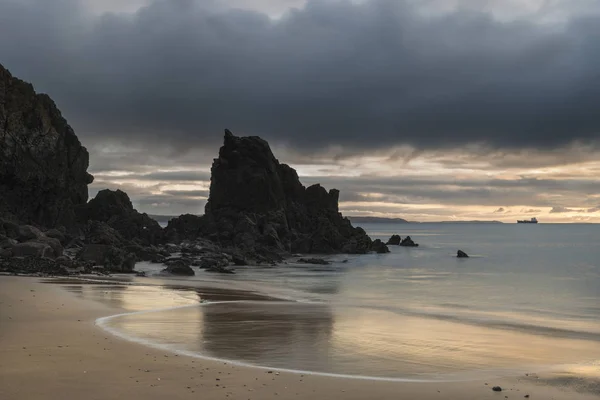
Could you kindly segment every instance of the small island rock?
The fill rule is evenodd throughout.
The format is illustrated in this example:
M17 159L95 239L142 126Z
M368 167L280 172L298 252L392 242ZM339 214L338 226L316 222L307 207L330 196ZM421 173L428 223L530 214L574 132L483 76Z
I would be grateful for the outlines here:
M407 236L406 238L401 241L400 246L409 247L418 247L419 245L412 240L410 236Z
M401 241L401 239L400 235L392 235L388 241L387 241L386 245L400 245Z
M457 257L460 258L469 258L469 257L464 251L460 250L458 250L457 253Z

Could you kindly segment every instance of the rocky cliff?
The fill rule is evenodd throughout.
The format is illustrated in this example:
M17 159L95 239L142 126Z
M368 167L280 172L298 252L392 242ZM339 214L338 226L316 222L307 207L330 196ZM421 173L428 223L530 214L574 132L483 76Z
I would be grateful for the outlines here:
M207 237L225 247L233 247L248 252L266 253L273 252L281 254L290 253L365 253L371 250L372 242L363 229L353 227L348 219L343 217L338 210L339 191L333 189L329 191L317 184L306 188L301 184L295 170L275 158L267 142L258 137L236 137L226 129L224 143L212 165L210 193L204 217L187 216L185 221L172 220L167 229L167 236L182 239L200 235Z
M0 64L0 217L13 220L47 227L64 226L71 229L76 223L74 208L78 205L85 204L88 198L87 186L94 179L87 171L89 160L88 152L80 143L74 132L48 95L36 93L32 85L14 77Z

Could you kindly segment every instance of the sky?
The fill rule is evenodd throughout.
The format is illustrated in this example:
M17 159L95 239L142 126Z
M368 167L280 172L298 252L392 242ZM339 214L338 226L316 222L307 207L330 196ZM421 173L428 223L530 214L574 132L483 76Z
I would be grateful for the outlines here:
M138 210L152 214L203 213L210 183L210 165L222 143L224 127L239 135L258 135L268 140L278 160L295 168L306 186L315 183L341 190L340 209L344 214L395 217L416 221L465 220L497 220L509 222L534 216L544 222L600 222L600 0L30 0L0 0L0 64L53 98L90 153L90 171L95 177L90 196L105 188L126 190Z

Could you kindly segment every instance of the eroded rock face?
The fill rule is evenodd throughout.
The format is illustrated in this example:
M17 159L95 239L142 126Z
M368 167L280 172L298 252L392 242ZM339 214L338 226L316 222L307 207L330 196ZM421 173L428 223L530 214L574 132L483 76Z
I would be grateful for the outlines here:
M62 225L68 228L75 227L76 219L74 211L75 207L86 203L88 196L87 185L93 181L93 177L87 172L89 157L87 150L80 143L74 132L48 95L35 93L33 86L12 76L9 71L0 64L0 194L0 217L22 223L51 227Z
M171 237L195 239L187 235L203 236L225 247L234 247L249 253L255 253L255 258L262 256L269 258L277 254L302 253L365 253L371 250L371 240L362 229L353 227L348 219L343 217L338 210L339 191L334 189L328 191L318 184L305 188L300 182L296 171L287 165L281 164L274 156L267 142L258 137L236 137L226 129L223 146L213 164L209 199L203 217L182 217L171 220L167 229Z

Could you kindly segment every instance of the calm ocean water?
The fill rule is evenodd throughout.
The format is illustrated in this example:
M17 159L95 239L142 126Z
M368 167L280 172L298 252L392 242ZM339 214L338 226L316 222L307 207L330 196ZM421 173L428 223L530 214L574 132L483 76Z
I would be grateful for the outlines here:
M195 285L207 278L225 287L248 288L297 302L265 301L206 304L171 310L122 316L105 322L106 326L124 335L175 350L273 368L304 370L335 374L407 379L458 379L509 374L557 368L600 377L600 225L438 224L367 224L363 226L372 237L386 240L391 234L410 235L421 246L417 248L391 247L390 255L334 256L330 266L290 265L275 267L243 267L233 276L218 276L201 273L191 280L177 279L179 285ZM148 264L138 267L151 273L159 271L160 267ZM465 250L472 258L456 259L457 249ZM163 307L191 303L171 300L162 302ZM145 282L169 283L166 279L149 279Z

